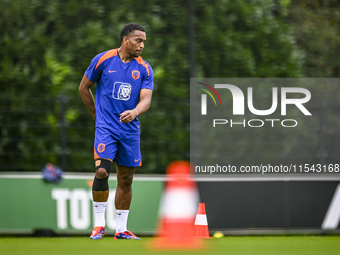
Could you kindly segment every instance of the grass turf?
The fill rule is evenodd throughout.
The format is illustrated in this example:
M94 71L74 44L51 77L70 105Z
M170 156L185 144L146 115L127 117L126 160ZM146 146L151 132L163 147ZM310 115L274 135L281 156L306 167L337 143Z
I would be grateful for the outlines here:
M5 255L15 255L19 254L32 255L42 254L51 255L71 255L79 254L83 255L106 254L174 254L178 255L183 254L218 254L239 255L248 254L275 255L286 254L293 255L297 254L320 255L328 254L326 255L340 254L340 236L254 236L226 237L215 239L203 240L207 247L205 250L191 251L176 250L174 251L151 251L146 247L154 238L144 238L140 241L136 240L114 240L113 237L107 236L102 240L91 240L87 237L66 237L44 238L24 238L4 237L0 238L0 254Z

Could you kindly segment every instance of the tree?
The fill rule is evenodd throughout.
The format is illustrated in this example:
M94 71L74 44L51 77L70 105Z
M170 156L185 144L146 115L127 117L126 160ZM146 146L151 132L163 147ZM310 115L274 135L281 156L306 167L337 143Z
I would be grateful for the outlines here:
M95 55L109 49L119 47L120 43L119 33L124 24L131 22L141 23L147 29L147 40L143 56L153 67L155 76L155 88L151 108L141 117L143 166L137 172L162 173L170 161L180 159L189 159L189 77L187 26L187 8L182 1L143 0L111 1L85 0L81 4L75 0L63 1L16 0L0 2L0 28L3 32L0 41L0 57L1 61L0 80L2 97L0 121L1 136L0 151L1 170L24 170L37 171L47 162L60 164L62 156L67 157L68 163L67 171L93 171L93 146L94 124L79 95L78 86L84 72ZM286 8L285 1L247 1L210 1L196 0L195 5L195 40L197 72L198 77L302 77L301 52L295 45L294 37L284 15L279 15L277 10ZM63 148L60 135L63 127L67 129L67 146ZM60 117L62 112L66 122ZM64 114L62 106L67 107Z

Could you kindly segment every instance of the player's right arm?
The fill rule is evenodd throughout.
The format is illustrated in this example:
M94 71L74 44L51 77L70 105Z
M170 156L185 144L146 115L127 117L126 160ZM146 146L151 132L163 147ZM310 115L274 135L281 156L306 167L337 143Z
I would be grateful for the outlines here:
M94 84L94 82L93 82L84 74L79 87L79 91L83 101L85 105L94 119L96 118L95 102L94 101L93 95L90 89Z

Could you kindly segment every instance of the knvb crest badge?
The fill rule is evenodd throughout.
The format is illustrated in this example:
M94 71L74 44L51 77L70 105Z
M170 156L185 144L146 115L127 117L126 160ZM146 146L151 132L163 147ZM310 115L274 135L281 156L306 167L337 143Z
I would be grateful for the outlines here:
M137 70L133 70L132 73L132 78L136 80L140 78L140 72Z
M105 144L104 143L100 143L98 146L97 150L100 154L101 153L105 151Z

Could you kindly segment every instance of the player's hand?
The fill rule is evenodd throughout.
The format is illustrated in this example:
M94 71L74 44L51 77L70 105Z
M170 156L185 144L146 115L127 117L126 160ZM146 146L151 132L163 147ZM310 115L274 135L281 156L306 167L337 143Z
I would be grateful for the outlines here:
M124 111L124 112L120 114L120 122L123 123L128 123L132 121L136 118L137 114L137 110L133 109L134 110L130 110Z

